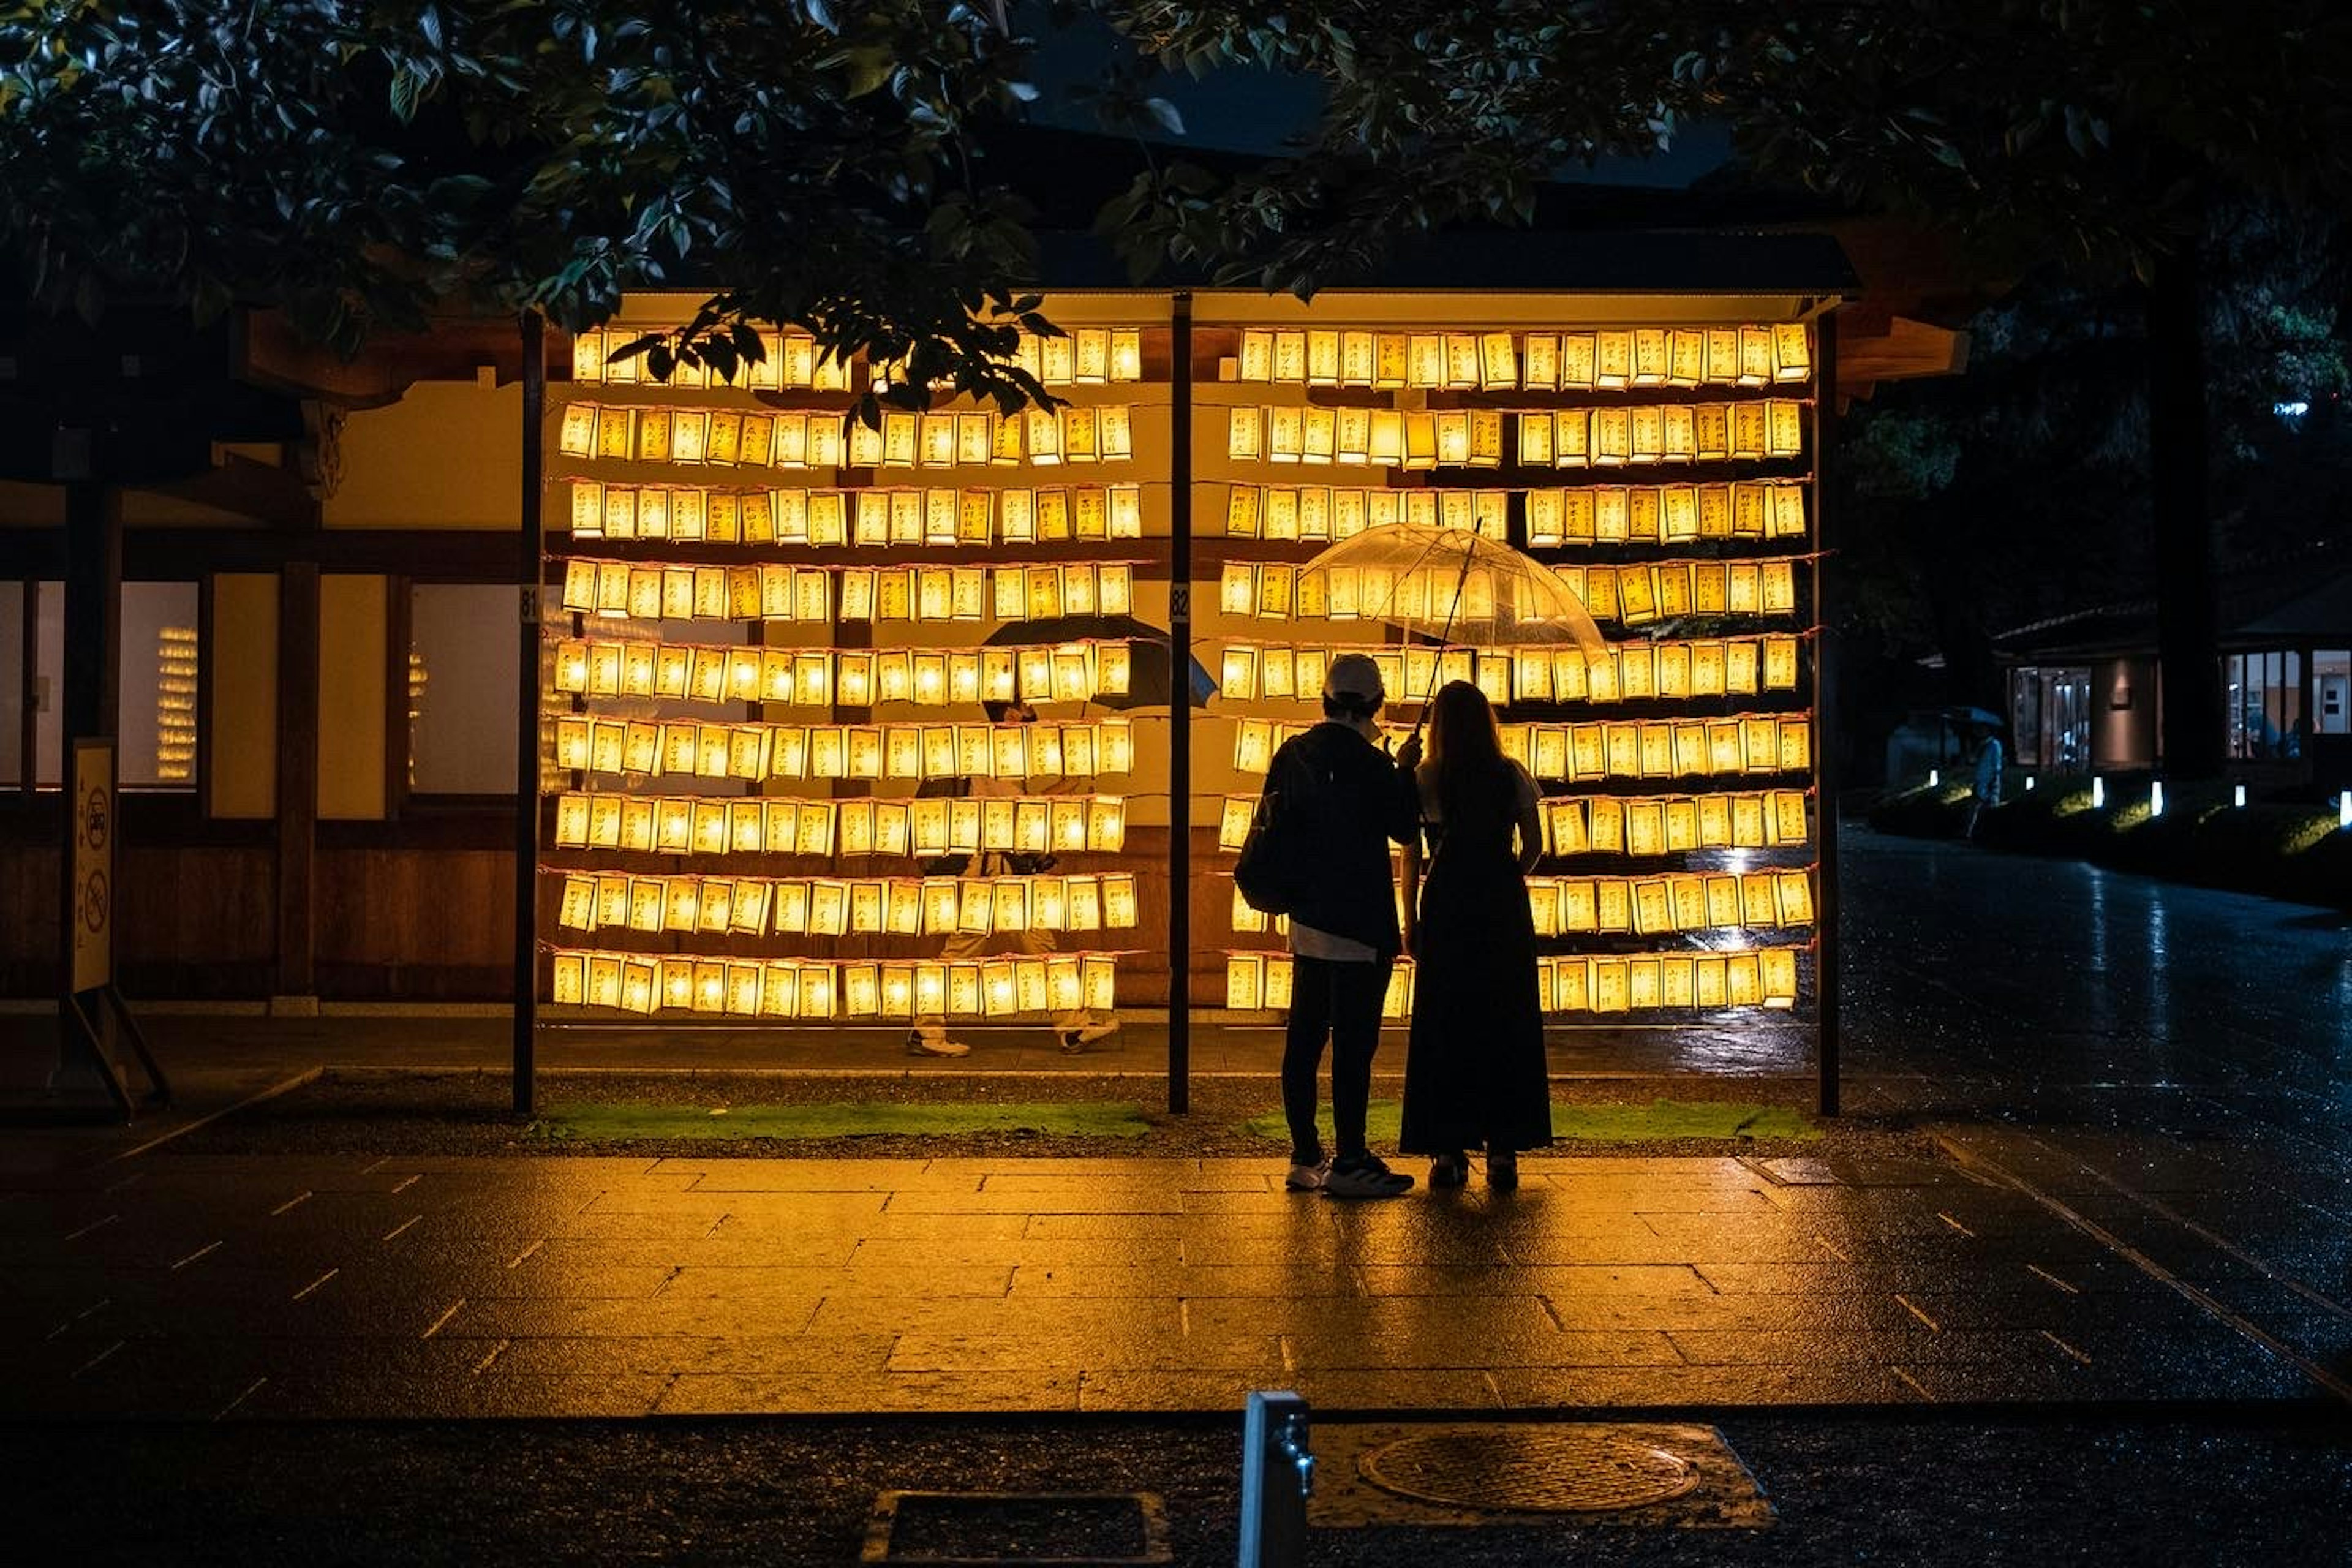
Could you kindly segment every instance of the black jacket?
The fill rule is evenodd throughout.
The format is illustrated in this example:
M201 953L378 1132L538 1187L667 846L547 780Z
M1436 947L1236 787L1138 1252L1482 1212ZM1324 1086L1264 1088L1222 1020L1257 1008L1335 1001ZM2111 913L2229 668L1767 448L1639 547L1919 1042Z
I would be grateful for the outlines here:
M1412 776L1358 731L1337 721L1324 721L1283 744L1272 760L1265 789L1281 794L1277 810L1281 832L1299 831L1304 862L1318 870L1291 915L1293 921L1370 945L1382 959L1395 956L1402 947L1388 843L1410 844L1415 832L1419 804Z

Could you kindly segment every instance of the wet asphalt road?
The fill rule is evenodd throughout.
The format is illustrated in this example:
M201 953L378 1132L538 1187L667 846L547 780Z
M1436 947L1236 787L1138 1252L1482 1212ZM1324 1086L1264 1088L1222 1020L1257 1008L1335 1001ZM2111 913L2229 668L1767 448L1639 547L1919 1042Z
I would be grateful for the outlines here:
M856 1563L879 1489L1154 1490L1165 1500L1175 1563L1218 1565L1234 1561L1238 1426L1232 1422L845 1422L405 1424L263 1427L0 1428L0 1454L19 1496L58 1499L59 1505L19 1514L12 1559L26 1563L330 1563L788 1564ZM1768 1527L1743 1529L1500 1521L1475 1530L1386 1525L1315 1530L1308 1562L1337 1568L1562 1563L1715 1563L1792 1568L1835 1564L2339 1564L2352 1502L2352 1439L2342 1427L2219 1412L2154 1419L2147 1414L2060 1420L1729 1418L1722 1432L1772 1507Z

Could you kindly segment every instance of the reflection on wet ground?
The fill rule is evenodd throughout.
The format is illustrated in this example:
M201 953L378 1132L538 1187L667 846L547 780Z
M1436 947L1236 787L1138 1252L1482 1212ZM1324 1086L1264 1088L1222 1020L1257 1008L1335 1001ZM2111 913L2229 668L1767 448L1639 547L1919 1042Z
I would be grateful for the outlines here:
M160 1156L0 1183L0 1412L60 1415L289 1416L934 1410L1231 1410L1248 1389L1285 1384L1333 1410L2352 1398L2352 1168L2345 1127L2352 945L2341 922L2287 906L1958 848L1863 840L1845 861L1850 1110L1932 1129L1949 1157L1882 1162L1528 1158L1526 1184L1359 1206L1282 1191L1280 1165L1226 1160L705 1161ZM1563 1035L1553 1058L1561 1071L1810 1073L1811 1040L1799 1029Z

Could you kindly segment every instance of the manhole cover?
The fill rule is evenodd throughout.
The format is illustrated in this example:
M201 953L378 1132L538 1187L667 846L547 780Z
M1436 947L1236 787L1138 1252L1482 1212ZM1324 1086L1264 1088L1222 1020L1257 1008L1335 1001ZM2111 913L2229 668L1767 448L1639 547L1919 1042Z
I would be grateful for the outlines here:
M1439 1432L1396 1441L1361 1456L1358 1466L1364 1478L1387 1491L1425 1501L1499 1511L1575 1512L1624 1510L1666 1501L1690 1492L1700 1481L1692 1462L1665 1448L1620 1432L1505 1428L1475 1433Z

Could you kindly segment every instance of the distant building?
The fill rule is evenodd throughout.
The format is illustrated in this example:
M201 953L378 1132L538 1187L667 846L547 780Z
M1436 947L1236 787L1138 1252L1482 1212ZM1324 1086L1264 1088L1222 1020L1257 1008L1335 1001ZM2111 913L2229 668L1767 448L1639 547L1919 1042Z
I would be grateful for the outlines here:
M2352 563L2339 552L2238 572L2220 588L2227 755L2232 773L2259 784L2340 785L2352 776ZM2161 677L2153 598L2094 607L2019 627L1994 638L1996 658L2009 669L2008 712L2018 766L2058 773L2151 770L2161 765Z

